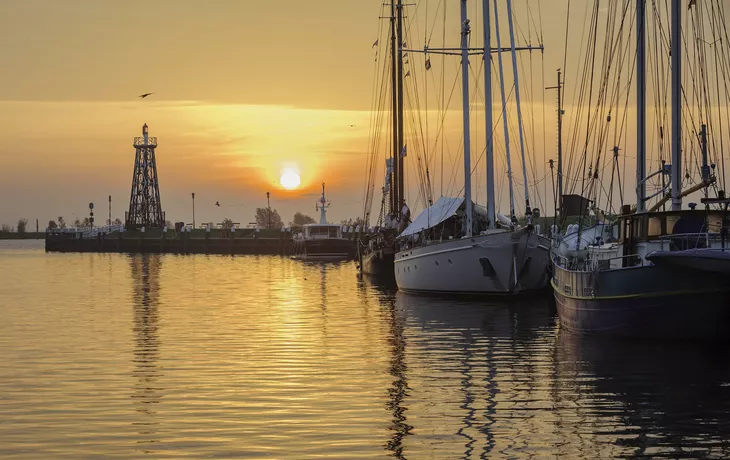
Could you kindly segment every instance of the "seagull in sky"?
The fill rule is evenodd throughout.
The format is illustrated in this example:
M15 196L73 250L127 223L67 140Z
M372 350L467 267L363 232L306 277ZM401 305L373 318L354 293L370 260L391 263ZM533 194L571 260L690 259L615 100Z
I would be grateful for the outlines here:
M349 126L352 128L356 127L356 125L352 124Z
M153 92L148 92L150 93L145 93L139 96L138 97L142 99L143 99L151 95L156 94Z
M215 206L221 207L220 206L219 201L216 201Z

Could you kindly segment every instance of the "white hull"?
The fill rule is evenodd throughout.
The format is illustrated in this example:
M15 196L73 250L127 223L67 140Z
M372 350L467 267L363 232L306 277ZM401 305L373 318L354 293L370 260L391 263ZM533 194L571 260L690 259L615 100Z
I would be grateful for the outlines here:
M514 294L546 288L549 279L548 270L550 265L549 250L549 240L533 233L503 230L484 235L435 243L402 251L396 254L395 273L398 288L405 291L432 293L498 294Z

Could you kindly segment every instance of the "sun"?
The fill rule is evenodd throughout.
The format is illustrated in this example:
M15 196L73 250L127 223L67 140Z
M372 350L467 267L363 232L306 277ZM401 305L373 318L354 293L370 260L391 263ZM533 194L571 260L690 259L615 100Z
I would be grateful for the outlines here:
M300 184L301 180L298 174L292 171L286 171L281 175L280 182L285 189L290 190L296 189Z

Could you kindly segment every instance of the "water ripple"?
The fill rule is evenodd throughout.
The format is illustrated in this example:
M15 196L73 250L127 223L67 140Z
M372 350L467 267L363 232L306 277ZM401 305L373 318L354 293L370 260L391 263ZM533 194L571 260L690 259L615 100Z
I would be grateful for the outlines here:
M353 264L305 264L278 257L256 257L90 254L45 254L38 242L0 242L0 310L3 319L0 347L0 456L12 458L315 458L508 458L579 457L669 458L730 458L730 370L726 350L685 344L609 341L573 336L558 329L553 308L545 298L506 303L408 296L374 280L358 278Z

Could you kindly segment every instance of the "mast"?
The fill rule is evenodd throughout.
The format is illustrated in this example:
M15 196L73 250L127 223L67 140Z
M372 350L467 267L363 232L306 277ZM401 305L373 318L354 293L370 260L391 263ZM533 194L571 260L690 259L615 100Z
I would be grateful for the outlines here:
M562 89L561 70L558 68L558 83L557 87L558 103L558 163L557 167L558 181L558 191L559 195L558 199L559 203L559 209L562 209L563 183L563 172L562 149L562 118L563 114L562 103Z
M317 207L320 212L320 224L327 224L326 214L326 210L329 206L329 202L328 204L325 197L325 184L323 181L322 186L322 195L316 207ZM268 192L267 197L268 199Z
M505 138L505 144L507 165L507 169L510 203L510 217L513 224L516 222L514 203L514 196L512 178L511 158L509 144L510 146L508 123L507 117L503 114L506 113L506 101L504 81L502 55L502 51L499 27L498 6L497 0L494 0L495 29L497 41L497 51L499 68L501 97L503 116L502 116Z
M461 0L461 52L463 111L464 161L464 195L466 203L466 237L472 237L472 223L473 219L471 193L470 154L470 125L469 102L469 87L468 36L470 32L470 25L467 16L467 0Z
M398 159L399 155L398 140L398 102L397 83L398 79L396 71L397 69L396 65L397 59L395 16L395 0L391 0L391 15L390 19L391 33L391 63L392 119L393 148L392 155L393 178L390 185L390 212L391 216L395 216L399 212L398 203L398 177L400 176L398 167L399 165Z
M491 34L489 8L489 0L483 0L484 63L485 98L486 150L487 209L488 229L494 229L496 220L495 203L495 192L494 175L493 152L492 103L491 76Z
M636 175L637 185L636 193L637 207L637 212L646 212L646 98L646 60L645 53L646 49L645 40L645 0L637 0L637 69L636 73L637 81L637 171Z
M513 69L515 96L516 100L518 123L518 128L521 154L523 175L525 199L525 213L530 224L532 212L530 206L527 170L525 156L523 127L521 110L519 84L515 42L511 0L507 0L508 18L510 37L511 52Z
M682 5L680 0L672 0L671 5L672 10L671 17L671 62L672 78L671 82L672 108L672 143L671 147L672 151L672 189L671 193L672 197L672 211L679 211L682 207L681 184L682 186L681 162L682 158L681 149L681 142L682 138L681 133L681 13Z
M558 188L558 192L557 199L555 203L556 210L562 210L563 181L562 170L562 117L564 113L562 106L562 76L561 69L557 69L557 86L547 87L544 89L557 89L557 113L558 117L557 132L557 152L558 158L557 162ZM552 162L551 164L551 170L552 168Z
M396 211L400 221L404 202L404 153L403 101L403 55L402 51L403 47L403 26L402 22L403 17L402 13L403 7L402 0L398 0L397 7L397 82L397 95L398 99L397 116L398 123L397 127L398 135L397 149L398 154L397 161L398 164L397 175L398 198Z
M701 147L702 157L702 166L701 173L702 181L706 184L705 189L705 196L707 197L708 186L710 179L710 168L708 164L707 137L707 125L702 123L700 134Z

